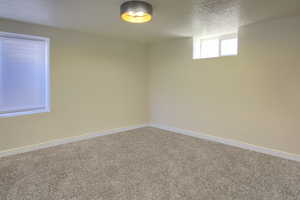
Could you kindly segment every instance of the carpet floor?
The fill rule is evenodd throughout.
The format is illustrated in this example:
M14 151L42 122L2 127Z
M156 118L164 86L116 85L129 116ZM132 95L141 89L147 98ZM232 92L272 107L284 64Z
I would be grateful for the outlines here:
M300 200L300 163L270 156L216 143L153 128L143 128L135 130L59 146L28 153L21 154L0 159L0 200L6 200Z

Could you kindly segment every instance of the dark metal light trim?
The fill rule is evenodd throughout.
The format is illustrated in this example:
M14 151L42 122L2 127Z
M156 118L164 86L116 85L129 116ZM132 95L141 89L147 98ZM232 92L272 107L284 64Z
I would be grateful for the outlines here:
M144 23L152 20L153 9L152 5L144 1L127 1L122 4L121 7L120 11L121 17L123 20L134 23ZM129 13L143 13L146 15L142 16L130 16ZM146 21L143 21L144 20Z

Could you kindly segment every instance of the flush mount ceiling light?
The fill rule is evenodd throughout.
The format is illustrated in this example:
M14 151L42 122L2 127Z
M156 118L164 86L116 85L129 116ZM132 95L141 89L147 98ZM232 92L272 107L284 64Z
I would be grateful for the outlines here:
M142 1L127 1L121 5L121 18L125 21L132 23L144 23L148 22L152 20L152 16L153 10L152 5L146 2Z

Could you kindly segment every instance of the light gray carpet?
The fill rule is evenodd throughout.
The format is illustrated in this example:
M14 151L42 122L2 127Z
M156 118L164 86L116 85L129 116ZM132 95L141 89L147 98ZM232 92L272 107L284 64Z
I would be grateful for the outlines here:
M143 128L136 130L60 146L0 159L0 200L7 200L242 200L295 200L300 199L300 163L277 158L220 144L214 143L153 128Z

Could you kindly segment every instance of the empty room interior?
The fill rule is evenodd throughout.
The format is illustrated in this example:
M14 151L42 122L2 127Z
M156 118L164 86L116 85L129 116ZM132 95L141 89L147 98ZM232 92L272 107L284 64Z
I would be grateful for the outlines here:
M0 0L0 200L300 200L300 0L295 0L25 0Z

